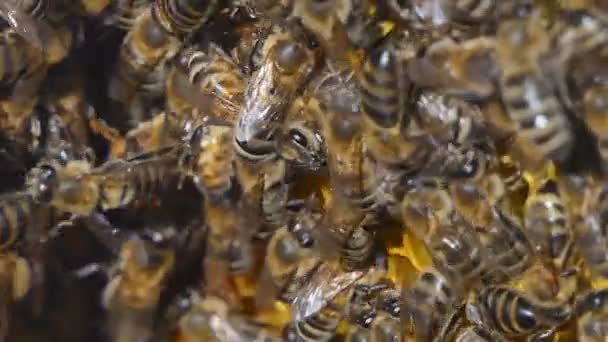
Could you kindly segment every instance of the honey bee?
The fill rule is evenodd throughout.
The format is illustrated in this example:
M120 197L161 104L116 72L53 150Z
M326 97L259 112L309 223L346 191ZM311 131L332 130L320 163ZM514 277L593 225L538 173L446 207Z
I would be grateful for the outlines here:
M365 121L365 142L370 155L376 160L389 165L397 165L404 169L414 168L421 164L420 160L424 160L428 154L425 148L425 135L419 134L413 125L407 112L411 107L408 101L412 88L405 71L408 59L415 57L415 48L406 42L397 42L393 40L371 51L368 55L363 65L363 70L359 82Z
M274 139L284 122L289 104L300 92L311 74L316 63L315 51L308 46L306 38L297 26L288 27L280 25L267 37L261 49L263 61L259 69L254 72L246 88L243 105L240 110L235 128L234 143L237 159L239 178L246 200L246 206L254 211L261 206L264 219L264 228L276 229L282 225L284 220L284 206L288 193L288 185L285 180L288 165L276 153Z
M238 182L234 151L232 147L233 131L231 126L212 125L197 127L190 138L189 149L184 161L189 164L184 165L193 179L195 184L204 196L204 205L205 221L208 228L206 256L204 261L206 273L212 270L213 276L206 279L206 288L207 294L223 297L232 295L226 291L226 282L228 278L228 272L239 273L248 272L251 266L250 241L257 227L255 216L246 211L242 206L242 191Z
M552 263L555 269L559 271L563 270L565 260L569 245L572 240L569 216L557 183L549 178L542 184L535 194L531 195L526 202L524 215L525 221L524 225L526 233L534 247L539 254L548 258Z
M490 272L489 277L490 281L496 281L501 278L501 274L509 278L522 273L526 269L528 268L533 258L529 241L521 230L521 224L517 218L512 214L508 213L504 210L493 210L494 223L492 225L483 227L475 227L482 245L488 250L488 254L495 266L497 272Z
M271 141L277 130L284 121L287 107L303 87L316 64L315 52L308 47L306 37L295 28L277 27L275 31L268 36L261 48L263 62L259 69L254 72L246 88L244 99L244 104L239 113L235 131L235 144L238 154L246 160L257 160L262 159L274 149Z
M174 250L162 245L169 242L165 241L157 243L143 240L136 236L124 242L121 248L118 263L114 272L110 275L111 279L103 290L102 299L103 306L111 313L112 332L116 340L125 341L138 339L144 336L151 338L153 317L159 302L161 294L173 269L175 262Z
M185 335L188 341L201 341L205 340L220 341L233 341L237 342L254 341L259 341L276 342L283 341L279 334L270 327L255 321L237 312L225 301L217 297L208 296L200 299L195 293L192 307L180 320L179 325L181 333Z
M604 340L607 334L605 325L606 321L606 297L608 293L606 289L598 289L590 292L582 296L578 301L576 306L577 320L577 327L578 339L585 342L596 341L600 341Z
M143 111L145 106L142 101L146 98L154 98L160 96L163 90L166 70L165 62L176 54L180 46L179 41L168 34L160 24L156 22L149 8L137 17L133 26L125 37L121 46L115 72L109 83L108 96L120 106L125 107L121 112L130 114L136 119L145 119Z
M98 207L105 210L123 207L131 203L135 200L148 198L157 191L169 188L172 179L175 185L181 176L181 172L177 167L179 160L179 156L174 146L158 151L142 154L130 159L110 161L97 168L91 168L90 163L79 161L68 162L65 166L44 165L42 166L50 175L40 186L48 190L47 199L52 206L62 211L84 216L92 214Z
M543 74L541 63L542 53L548 52L550 40L546 32L533 17L526 19L515 19L503 22L499 27L497 34L497 47L496 56L502 72L499 78L499 87L504 105L517 130L514 154L528 169L534 169L539 166L547 159L559 162L563 162L569 155L574 143L574 135L567 115L556 94L550 79ZM523 51L527 53L518 54L513 51Z
M496 286L483 289L477 298L478 302L467 308L470 317L475 323L495 330L508 337L521 336L535 334L542 336L561 325L571 318L571 310L569 306L559 303L550 303L540 302L521 292L505 286Z
M459 303L463 298L464 290L460 288L459 282L449 278L436 269L430 268L422 271L414 283L410 288L404 288L403 299L404 304L401 312L403 321L409 331L408 334L413 333L416 340L429 340L436 335L451 311L455 310Z
M342 72L331 72L322 79L316 87L314 99L312 105L318 113L323 113L322 120L322 127L328 150L328 165L331 186L334 190L331 200L328 204L327 226L329 234L337 242L341 249L345 266L352 267L364 264L370 260L374 242L374 232L365 227L365 214L363 210L372 191L366 181L370 170L365 162L363 145L361 109L352 77Z

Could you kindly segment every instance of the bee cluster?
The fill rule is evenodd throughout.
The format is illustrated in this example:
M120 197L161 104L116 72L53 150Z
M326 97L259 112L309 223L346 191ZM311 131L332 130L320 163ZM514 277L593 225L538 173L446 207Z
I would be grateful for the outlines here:
M601 0L15 0L0 1L0 341L279 341L460 341L559 340L604 341L608 336L608 167L608 6Z

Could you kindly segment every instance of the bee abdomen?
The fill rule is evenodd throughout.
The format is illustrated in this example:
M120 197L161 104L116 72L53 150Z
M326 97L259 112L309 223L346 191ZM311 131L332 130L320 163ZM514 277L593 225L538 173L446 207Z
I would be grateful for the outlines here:
M340 320L337 313L328 309L323 309L323 310L304 319L295 323L296 333L298 337L298 341L309 342L328 341L335 336Z
M399 78L401 74L398 70L399 66L399 61L389 46L373 50L364 65L363 70L363 74L360 80L360 84L363 107L369 118L376 124L381 127L386 128L394 127L398 124L403 106L403 98L405 95L402 90Z
M346 240L342 249L342 256L345 262L350 265L360 265L368 261L372 253L375 241L373 233L372 233L361 227L358 227Z
M513 336L524 335L532 333L544 327L551 327L560 325L570 318L570 309L566 306L556 304L534 303L527 298L521 293L505 287L494 287L483 291L480 295L480 300L494 326L500 331L508 335Z
M189 34L194 31L206 21L217 5L217 0L193 0L189 1L167 0L156 0L152 8L153 17L166 31L175 36L184 36Z
M522 138L535 145L541 157L558 160L562 160L567 157L574 142L574 137L570 127L569 121L563 109L549 85L542 80L526 75L516 75L503 80L502 95L510 117L519 127L518 135Z

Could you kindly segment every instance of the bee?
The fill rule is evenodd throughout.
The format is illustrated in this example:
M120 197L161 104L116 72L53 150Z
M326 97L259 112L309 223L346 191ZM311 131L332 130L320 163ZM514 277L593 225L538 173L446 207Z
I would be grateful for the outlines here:
M529 241L522 231L520 221L512 214L508 213L504 210L494 210L492 214L494 218L494 223L489 226L479 227L474 227L477 233L483 247L487 249L489 257L495 265L496 270L495 274L490 273L489 279L496 277L492 281L496 281L501 278L501 274L509 278L522 273L531 263L533 258Z
M547 159L562 163L569 155L574 143L574 135L564 107L560 102L550 78L545 75L542 68L541 54L548 51L550 40L544 28L540 27L539 21L533 16L527 19L515 19L503 22L499 27L497 33L497 46L496 55L501 71L499 82L500 93L507 112L517 130L514 155L527 169L534 169L542 164ZM525 53L513 53L516 51L524 51Z
M149 8L137 17L133 26L124 39L120 49L115 71L109 82L108 96L120 106L124 106L126 112L139 119L145 119L143 112L143 99L159 97L164 89L164 83L166 75L166 62L177 53L180 46L179 41L167 33L160 24L155 21Z
M594 341L603 341L608 334L606 331L606 311L608 290L604 289L597 290L594 290L582 296L579 299L576 305L578 339L583 342Z
M156 0L152 5L152 15L155 21L162 27L165 32L180 38L187 36L206 23L216 12L218 4L218 0L200 1L189 1L185 3L179 3L175 0Z
M149 6L152 1L148 0L117 0L111 2L111 15L110 20L112 24L120 29L125 31L129 31L134 24L136 18Z
M263 64L253 73L245 91L244 103L239 112L238 119L235 126L234 145L236 151L240 183L246 196L246 206L255 210L261 206L264 219L262 229L276 229L284 223L284 204L287 199L288 185L285 180L287 168L286 162L278 157L275 148L274 138L284 122L289 105L302 89L311 74L316 63L315 51L308 46L306 38L297 26L288 27L280 25L267 37L261 49Z
M418 134L417 130L412 124L408 112L411 106L408 100L412 90L412 86L405 72L408 60L415 56L415 48L406 42L392 40L370 52L365 60L359 83L365 121L365 142L370 155L376 160L389 165L394 165L406 170L415 168L423 164L428 155L425 145L425 135Z
M331 73L323 78L316 87L314 99L312 105L318 113L323 113L322 120L322 127L328 150L328 165L331 186L334 190L331 200L328 204L327 226L329 234L341 248L343 261L347 267L354 267L369 262L374 243L374 232L367 228L364 221L365 215L363 210L366 204L366 199L372 191L366 182L370 171L365 163L363 145L361 109L352 77L342 72Z
M444 321L447 319L449 313L455 309L463 298L464 293L456 279L451 279L436 269L430 268L422 271L412 286L403 290L403 307L401 311L402 321L409 330L408 334L412 331L416 340L429 340L437 334Z
M203 340L243 342L248 341L259 341L276 342L283 341L279 334L270 327L255 321L238 312L231 308L229 304L220 298L208 296L201 299L195 293L192 308L179 320L180 333L184 334L188 340L197 341Z
M572 240L570 223L570 219L564 202L557 183L553 180L549 179L544 182L540 186L536 193L531 195L526 202L524 212L525 221L524 222L526 233L534 247L539 254L548 258L553 265L555 270L561 271L565 267L564 263L569 245Z
M533 334L544 334L548 330L555 329L570 319L571 314L571 310L569 306L558 303L545 303L536 301L525 294L505 286L495 286L483 289L477 298L478 302L476 308L470 307L471 312L477 310L474 322L476 323L496 330L507 337L523 336Z
M263 57L263 62L258 70L253 73L245 91L244 104L239 113L235 131L235 146L239 155L246 160L257 160L264 159L273 149L272 139L275 135L277 130L284 121L287 107L306 83L316 64L315 51L308 46L306 37L297 28L277 27L264 42L261 52Z
M110 280L104 289L102 295L103 306L110 312L114 338L118 340L131 340L145 336L151 337L152 319L158 305L161 294L175 265L175 256L173 250L164 245L170 242L166 240L156 242L144 240L136 236L125 241L121 247L118 263L110 276Z
M43 165L43 168L51 175L40 185L48 190L47 198L50 205L62 211L84 216L89 216L98 208L106 210L127 206L137 199L149 198L153 194L171 186L172 180L176 187L177 183L182 174L177 166L179 162L179 155L173 146L162 150L142 154L130 159L110 161L96 168L91 168L91 164L80 161L73 161L64 166L56 165Z

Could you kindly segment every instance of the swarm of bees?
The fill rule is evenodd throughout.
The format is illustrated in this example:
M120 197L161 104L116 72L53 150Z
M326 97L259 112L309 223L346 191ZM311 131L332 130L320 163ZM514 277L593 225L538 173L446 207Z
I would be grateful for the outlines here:
M401 341L605 341L608 337L608 7L605 0L410 0L1 0L0 13L0 341L302 341L396 342Z

